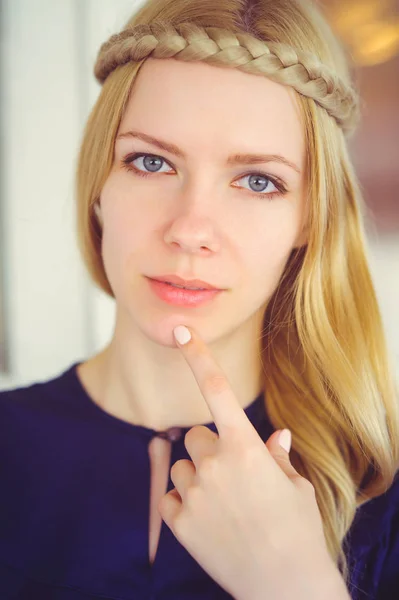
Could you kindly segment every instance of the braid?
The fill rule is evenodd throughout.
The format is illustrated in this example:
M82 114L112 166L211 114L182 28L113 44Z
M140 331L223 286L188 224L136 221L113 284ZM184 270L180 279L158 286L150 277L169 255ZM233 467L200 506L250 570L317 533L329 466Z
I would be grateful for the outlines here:
M201 27L189 22L179 24L175 26L159 22L154 22L148 25L139 25L128 27L118 34L112 36L100 49L94 71L97 80L101 85L113 70L119 66L132 61L139 62L150 56L154 58L173 58L185 61L200 61L210 64L239 69L250 74L265 76L276 82L293 88L302 95L311 98L328 112L345 132L353 129L358 119L358 98L355 90L343 81L314 55L295 49L288 45L272 42L265 42L247 33L242 32L236 33L218 27Z

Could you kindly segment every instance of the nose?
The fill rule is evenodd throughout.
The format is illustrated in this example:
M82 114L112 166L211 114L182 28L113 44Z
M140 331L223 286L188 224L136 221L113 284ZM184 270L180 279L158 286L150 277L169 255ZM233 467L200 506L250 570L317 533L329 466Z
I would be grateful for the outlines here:
M205 254L203 253L218 252L220 245L214 224L209 217L196 214L192 211L188 212L186 210L185 214L181 214L173 220L171 225L166 232L164 238L166 243L170 245L177 246L183 251L190 254L197 253Z

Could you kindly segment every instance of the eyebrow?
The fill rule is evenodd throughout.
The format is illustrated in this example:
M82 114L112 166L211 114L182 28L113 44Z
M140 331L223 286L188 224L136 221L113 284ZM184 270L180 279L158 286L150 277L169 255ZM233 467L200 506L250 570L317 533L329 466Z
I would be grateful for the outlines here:
M227 166L262 164L262 163L275 162L283 164L291 168L300 174L301 172L298 166L283 156L274 154L234 154L228 157L227 162ZM185 160L186 155L179 147L174 144L159 139L139 131L128 131L118 135L116 139L124 139L135 138L157 147L162 150L174 155Z

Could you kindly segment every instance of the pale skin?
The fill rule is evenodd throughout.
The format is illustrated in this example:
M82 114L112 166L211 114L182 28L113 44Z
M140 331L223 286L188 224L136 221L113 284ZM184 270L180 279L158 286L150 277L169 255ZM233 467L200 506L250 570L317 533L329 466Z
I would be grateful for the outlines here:
M136 130L178 146L187 156L180 157L155 145L127 136L116 139L113 167L101 193L100 206L103 229L102 251L106 272L116 299L116 323L111 342L103 351L78 367L78 374L94 400L106 411L124 420L159 430L174 426L192 426L184 442L193 461L177 461L170 472L177 490L164 496L165 474L151 503L151 523L162 517L175 535L210 575L238 599L275 598L322 598L347 599L342 580L326 552L320 517L311 484L295 473L287 454L281 454L276 431L265 445L243 412L265 386L260 357L260 336L264 311L293 248L306 244L306 204L305 143L299 108L293 91L267 79L208 65L149 59L140 72L117 135ZM154 296L145 277L175 272L186 279L198 278L225 289L211 304L191 309L167 305ZM145 179L123 167L122 161L136 152L160 159L159 172L148 172L141 157L134 159L134 167L150 176ZM227 156L240 153L265 154L284 159L226 166ZM179 349L172 333L175 326L184 324L194 333L194 341ZM233 511L222 511L221 481ZM264 190L258 191L248 179L259 173ZM155 450L154 473L167 448ZM218 426L217 436L201 425L213 421ZM276 539L283 539L284 554L275 551ZM232 466L238 459L240 467L232 478ZM256 528L247 518L256 513ZM240 456L232 448L239 439ZM155 532L153 559L158 540ZM246 580L236 574L248 572ZM216 458L202 462L208 454ZM152 442L170 443L156 438Z

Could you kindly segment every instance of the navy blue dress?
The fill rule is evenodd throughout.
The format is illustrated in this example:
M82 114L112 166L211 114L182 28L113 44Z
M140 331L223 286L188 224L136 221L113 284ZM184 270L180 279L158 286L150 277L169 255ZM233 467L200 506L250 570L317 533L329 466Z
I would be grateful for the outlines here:
M55 378L26 387L0 393L0 600L219 600L231 598L202 568L177 540L163 521L156 558L152 566L149 561L149 520L150 466L148 447L150 440L161 432L128 423L105 412L88 396L76 373L76 364ZM399 479L387 492L358 509L350 534L351 543L349 557L352 576L350 591L353 600L399 600ZM275 430L266 417L262 393L244 410L265 442ZM171 465L179 459L190 458L184 446L184 436L189 428L179 428L172 437ZM169 476L168 491L174 487ZM216 432L214 422L207 427Z

